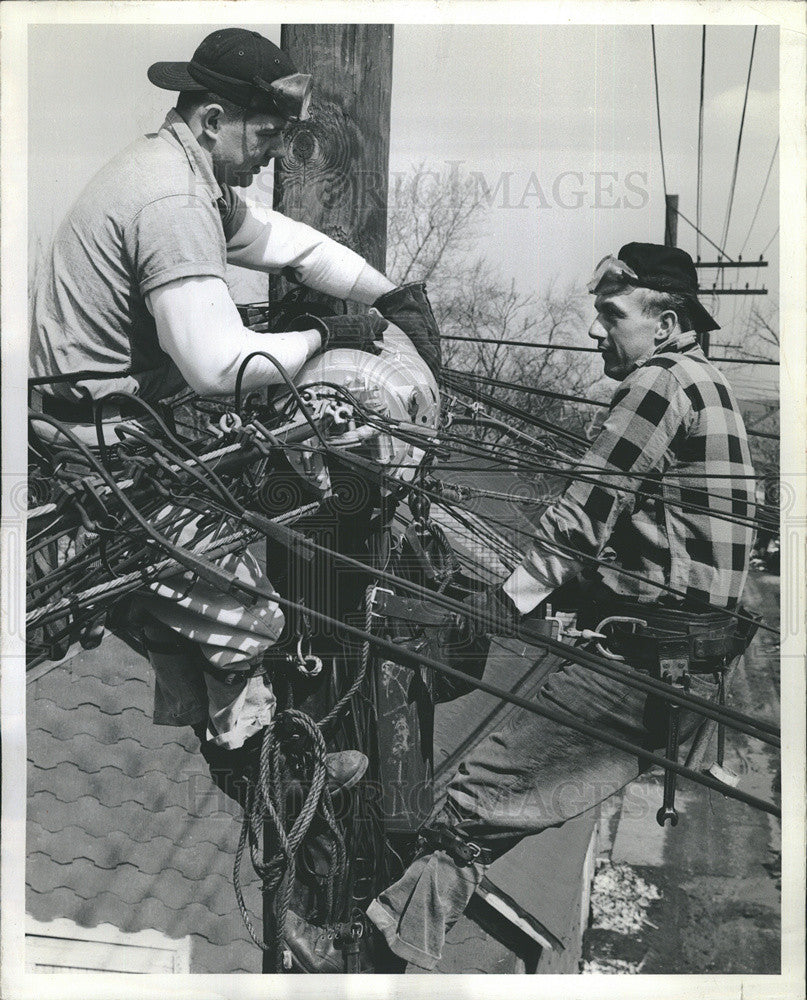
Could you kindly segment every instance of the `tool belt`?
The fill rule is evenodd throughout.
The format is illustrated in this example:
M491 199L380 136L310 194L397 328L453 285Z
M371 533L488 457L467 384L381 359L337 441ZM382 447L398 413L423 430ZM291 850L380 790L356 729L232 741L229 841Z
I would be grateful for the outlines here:
M659 674L662 663L677 659L687 661L686 671L692 674L708 674L718 671L747 648L757 630L757 621L739 620L721 611L701 613L636 602L620 602L616 604L594 604L581 611L580 617L598 631L606 628L608 638L601 643L601 651L619 656L636 668ZM755 618L743 609L738 609L750 618Z
M88 398L77 400L59 397L34 389L31 393L32 408L36 411L68 423L93 423L95 419L94 411L95 401ZM144 409L120 399L115 405L104 406L104 419L127 418L142 418L146 415Z

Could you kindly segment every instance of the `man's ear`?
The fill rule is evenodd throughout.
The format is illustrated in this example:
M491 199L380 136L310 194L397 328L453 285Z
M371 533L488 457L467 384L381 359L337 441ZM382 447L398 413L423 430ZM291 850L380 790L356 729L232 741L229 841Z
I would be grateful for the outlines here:
M663 341L673 334L678 325L678 318L677 313L673 310L668 309L663 311L660 315L658 321L658 326L654 336L656 341Z
M223 108L217 104L210 104L203 109L200 119L202 131L208 138L213 139L218 137L225 116Z

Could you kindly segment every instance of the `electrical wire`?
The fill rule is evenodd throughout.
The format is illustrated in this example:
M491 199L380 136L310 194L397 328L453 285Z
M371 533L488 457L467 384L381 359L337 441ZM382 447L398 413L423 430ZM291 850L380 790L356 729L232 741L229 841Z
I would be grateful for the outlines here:
M704 95L705 89L706 36L706 24L702 28L701 53L700 84L698 128L697 169L696 214L696 219L698 230L696 234L696 256L700 259L700 228L702 220L701 210L702 202L703 156Z
M739 254L741 257L752 231L758 215L767 187L778 151L780 140L778 136L771 159L757 204L750 224L741 248Z
M655 36L655 26L651 24L651 34L652 52L653 70L655 89L655 97L657 116L658 135L659 143L663 188L666 204L667 196L667 187L662 132L658 76Z
M762 257L766 253L769 248L778 235L780 227L777 226L773 234L767 243L762 252Z
M775 816L781 816L781 810L773 804L725 784L709 776L623 739L606 734L599 728L581 721L576 717L549 707L530 699L526 699L479 679L473 679L474 687L536 715L546 718L560 725L588 736L596 741L637 756L649 764L655 764ZM403 659L416 666L425 666L453 679L468 683L468 675L441 662L400 646L320 612L288 599L275 592L265 595L261 595L289 610L302 612L350 637L366 642L398 662ZM568 659L571 653L580 654L580 650L546 639L547 645L560 647L558 653ZM678 704L684 702L678 693L669 692Z
M737 263L726 252L724 249L712 240L694 223L683 214L677 207L675 210L677 215L709 243L713 248L717 250L721 257L730 263Z
M729 229L735 193L742 139L751 78L758 27L756 24L753 29L753 34L748 69L745 91L736 150L729 195L721 242L724 246L727 245Z

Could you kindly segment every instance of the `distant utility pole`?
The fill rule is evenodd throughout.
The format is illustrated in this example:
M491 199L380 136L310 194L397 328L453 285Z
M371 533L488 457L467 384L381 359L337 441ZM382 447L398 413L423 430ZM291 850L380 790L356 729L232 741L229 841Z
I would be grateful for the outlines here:
M281 26L281 47L288 52L299 71L314 75L311 119L292 129L287 155L275 167L274 208L323 232L357 251L379 270L385 271L393 35L392 25L352 24L302 24Z
M664 242L666 246L677 246L678 200L678 195L667 195L665 209L665 237ZM761 257L756 261L743 261L741 257L736 261L725 259L719 253L717 261L707 262L701 261L699 256L695 263L697 269L713 269L724 272L727 268L768 267L768 262ZM716 280L712 287L701 289L704 294L715 295L767 295L768 291L765 287L759 288L749 288L747 282L744 288L724 287L717 288ZM708 333L703 333L699 336L704 353L708 356L710 338Z
M664 245L670 247L677 247L678 218L678 195L665 195L665 228Z

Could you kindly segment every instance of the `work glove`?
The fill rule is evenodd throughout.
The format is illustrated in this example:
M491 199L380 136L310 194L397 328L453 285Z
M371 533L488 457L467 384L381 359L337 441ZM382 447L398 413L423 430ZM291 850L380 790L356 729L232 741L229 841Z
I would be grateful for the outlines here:
M467 609L467 614L456 613L455 618L461 639L466 642L483 635L516 636L522 617L516 606L499 584L495 586L475 592L464 598L463 603Z
M410 283L396 288L384 294L373 303L373 307L386 319L400 328L409 338L435 377L439 376L441 365L440 333L427 295L425 283Z
M354 349L377 355L381 352L380 338L390 323L376 312L362 315L343 315L320 317L307 314L296 317L286 329L291 330L317 329L322 335L322 351L340 348Z

